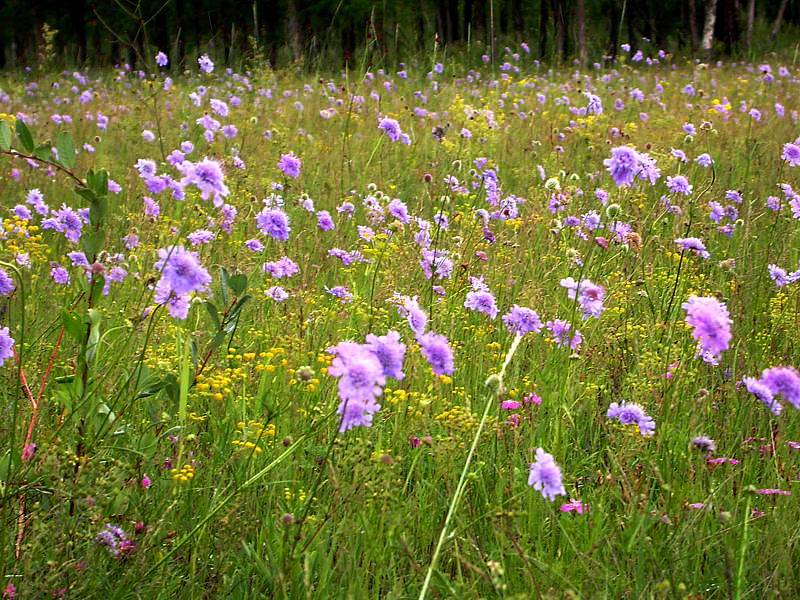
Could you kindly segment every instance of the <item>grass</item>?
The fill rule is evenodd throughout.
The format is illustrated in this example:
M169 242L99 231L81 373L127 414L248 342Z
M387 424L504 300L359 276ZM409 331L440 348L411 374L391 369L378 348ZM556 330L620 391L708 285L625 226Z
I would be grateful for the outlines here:
M522 52L518 72L446 62L444 73L428 78L429 65L409 64L407 79L391 74L338 73L329 80L288 72L183 74L165 91L163 73L141 77L123 70L85 74L34 72L0 77L0 110L26 116L33 140L52 140L60 155L26 149L25 130L6 114L0 134L0 194L4 210L0 265L15 281L16 291L0 301L1 319L16 342L16 355L2 365L0 397L0 572L20 598L232 597L349 598L482 597L631 597L752 598L800 595L795 573L800 549L798 490L800 419L790 403L775 417L738 383L770 366L800 364L798 283L778 288L767 274L768 263L793 271L800 258L798 224L785 199L779 212L765 207L768 195L785 198L777 184L798 185L797 170L781 159L782 145L797 138L797 68L765 83L758 66L622 63L613 68L546 70ZM339 433L337 381L327 374L331 345L397 330L407 347L403 381L388 380L373 425ZM148 193L134 166L139 158L156 159L159 171L181 178L165 157L187 139L196 145L188 160L220 160L237 218L225 233L219 211L190 185L181 203L162 192L159 218L145 216L142 198ZM157 254L202 228L217 238L194 248L214 281L180 321L154 302ZM524 335L517 347L501 321L463 308L471 277L484 276L502 315L514 304L531 307L546 320L564 318L584 335L576 352L558 345L547 331ZM700 361L681 305L692 293L725 301L733 321L733 340L716 367ZM418 297L433 331L446 335L455 351L454 375L434 376L393 300L395 293ZM51 206L93 207L79 243L10 212L35 187ZM419 266L418 226L366 209L365 201L385 207L392 198L402 198L412 216L430 221L430 246L451 253L453 276L431 282ZM617 188L602 165L613 147L625 144L650 153L662 171L658 182ZM562 468L567 495L551 503L526 483L537 446L552 454ZM490 221L491 242L475 210L489 207L481 172L495 168L503 195L521 198L518 217ZM570 275L605 287L605 312L587 321L559 282ZM293 229L287 243L259 234L255 217L272 194L282 196ZM605 418L608 405L625 400L640 404L657 422L652 438ZM104 295L102 272L91 281L65 257L75 249L128 273ZM119 525L134 544L118 558L96 540L107 523ZM734 234L727 238L709 219L709 200L737 206ZM234 138L205 141L198 119L206 112L239 130ZM276 282L261 267L285 255L301 266L299 275ZM564 220L597 210L603 227L582 239ZM377 126L380 116L396 117L412 144L392 143ZM307 197L333 216L337 229L324 233L300 202ZM700 434L716 440L715 456L738 460L715 466L690 441ZM677 237L702 237L711 255L707 261L674 244ZM300 178L287 178L275 165L290 150L303 161ZM585 89L601 97L604 113L582 117L568 108L586 106ZM690 196L669 194L665 180L680 173L694 186ZM367 261L343 265L328 249L359 250ZM534 393L543 401L508 411L500 403ZM54 262L68 268L71 282L57 286L49 275ZM609 228L616 220L631 224L633 233L616 240ZM589 505L584 515L559 510L571 497ZM210 112L210 97L229 102L228 118ZM291 297L279 304L264 294L281 284ZM346 304L325 290L345 285L354 297ZM335 209L345 200L356 206L352 220ZM265 251L254 254L243 242L261 238ZM706 151L714 168L702 168L692 160ZM200 85L207 89L198 108L189 97ZM741 191L741 205L725 199L725 190ZM107 194L103 172L122 188ZM605 208L594 194L598 187L610 193ZM686 151L686 165L671 156L672 147ZM111 118L107 130L98 129L98 112ZM71 115L72 123L56 124L50 115ZM553 197L565 207L557 216L549 208ZM139 235L138 247L123 246L129 234ZM447 177L456 177L465 190L451 190ZM698 128L693 137L681 130L687 121ZM755 493L773 487L792 496ZM666 210L662 195L681 210Z

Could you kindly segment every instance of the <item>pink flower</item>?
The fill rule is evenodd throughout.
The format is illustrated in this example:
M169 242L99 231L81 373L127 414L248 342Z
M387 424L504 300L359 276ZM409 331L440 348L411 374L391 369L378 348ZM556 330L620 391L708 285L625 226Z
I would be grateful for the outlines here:
M561 505L560 511L566 513L575 512L578 514L583 514L589 511L589 505L583 503L579 498L578 500L570 498L570 502Z

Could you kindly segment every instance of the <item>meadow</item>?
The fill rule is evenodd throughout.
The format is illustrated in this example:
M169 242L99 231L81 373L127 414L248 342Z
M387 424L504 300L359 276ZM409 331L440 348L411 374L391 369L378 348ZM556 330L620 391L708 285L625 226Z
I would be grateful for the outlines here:
M552 68L535 61L524 44L471 64L442 52L392 69L361 63L331 75L253 65L234 71L206 57L177 69L160 54L155 68L80 72L31 69L0 75L0 588L3 598L752 598L800 596L800 373L800 181L800 67L776 55L754 62L680 60L658 50L622 55L618 63Z

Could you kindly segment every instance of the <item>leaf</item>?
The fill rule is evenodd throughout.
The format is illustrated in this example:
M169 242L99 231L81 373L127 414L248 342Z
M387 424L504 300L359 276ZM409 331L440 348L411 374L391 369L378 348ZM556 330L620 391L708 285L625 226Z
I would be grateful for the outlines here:
M62 322L67 334L78 342L82 341L85 331L84 323L79 316L64 309L62 309Z
M242 295L242 294L247 288L248 279L246 274L237 274L229 279L229 285L231 289L237 297Z
M229 297L228 293L229 287L229 275L228 270L221 266L220 273L220 285L223 304L225 306L227 306L229 302Z
M33 153L38 159L42 161L46 161L50 160L52 156L51 151L51 146L49 142L45 142L34 149Z
M91 189L75 186L75 192L82 197L91 203L97 202L97 197Z
M90 329L86 352L86 360L87 364L93 362L94 358L95 358L100 338L100 326L102 318L102 314L96 309L88 309L88 316Z
M69 169L74 168L76 163L74 142L70 133L66 131L60 131L56 139L56 146L58 153L59 160L63 166Z
M0 121L0 150L7 151L11 149L12 137L12 133L8 125L5 121Z
M219 316L219 312L216 306L211 301L206 301L204 304L207 311L214 325L214 330L218 331L221 327Z
M19 117L16 121L15 126L16 134L24 150L29 153L32 153L35 147L32 135L28 127Z

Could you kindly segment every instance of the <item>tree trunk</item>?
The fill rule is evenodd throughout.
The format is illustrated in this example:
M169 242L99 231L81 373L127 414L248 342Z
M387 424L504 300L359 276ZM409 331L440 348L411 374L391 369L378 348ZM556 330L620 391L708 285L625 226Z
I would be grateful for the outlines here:
M293 61L298 61L301 56L301 35L296 0L289 0L287 7L287 35Z
M566 24L561 0L552 0L553 21L555 32L555 37L556 53L563 58L566 56Z
M746 42L748 51L752 49L752 37L754 25L755 17L755 0L749 0L748 4L747 13L747 19Z
M690 45L692 53L696 51L698 43L696 0L688 0L688 15L690 39Z
M710 53L713 46L714 31L716 19L717 0L707 0L703 33L701 44L701 50L707 53Z
M539 39L539 56L542 60L546 57L548 38L548 0L540 0Z
M770 35L773 40L778 34L781 26L788 0L782 0L777 13Z
M577 36L578 56L581 66L586 66L587 58L586 38L585 15L585 0L576 0L576 16Z

